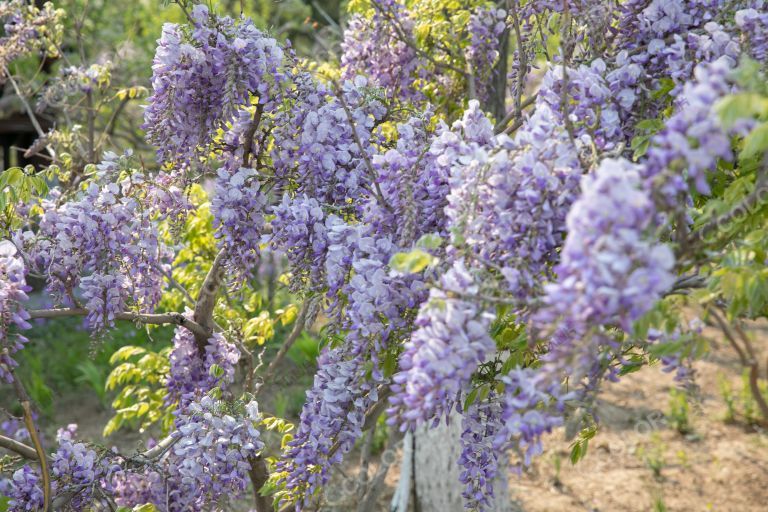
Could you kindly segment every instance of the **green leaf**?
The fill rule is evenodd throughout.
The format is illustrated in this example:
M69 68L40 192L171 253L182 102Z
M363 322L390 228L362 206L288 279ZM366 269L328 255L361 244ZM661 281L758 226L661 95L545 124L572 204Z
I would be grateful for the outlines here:
M219 379L223 377L225 373L225 371L222 367L217 364L212 364L209 370L209 374L213 377Z
M15 188L20 184L24 177L23 170L19 167L12 167L3 172L0 176L4 178L2 183L3 187L6 186L10 186L11 188Z
M655 118L649 119L642 120L635 125L639 129L653 132L657 132L663 128L664 124L660 119Z
M636 161L644 155L647 151L650 145L650 135L638 135L633 138L631 142L631 148L634 152L633 155L633 159Z
M728 96L719 101L715 108L719 115L724 128L729 129L740 119L749 119L754 118L765 119L768 115L768 98L754 93L741 93Z
M660 87L655 91L653 91L652 96L653 99L659 99L669 94L675 87L675 82L670 78L663 78L659 81Z
M752 130L744 139L744 145L740 153L739 158L742 160L750 158L759 155L768 150L768 122L764 122Z
M416 246L420 248L435 250L439 248L443 243L443 238L435 233L429 233L424 235L416 242Z
M119 361L124 361L134 356L146 353L146 351L144 348L128 345L130 346L125 346L117 350L110 358L110 364L113 365Z
M420 249L415 249L406 253L401 252L394 254L391 258L389 262L390 267L396 271L408 274L417 273L423 270L435 261L434 257L428 253Z

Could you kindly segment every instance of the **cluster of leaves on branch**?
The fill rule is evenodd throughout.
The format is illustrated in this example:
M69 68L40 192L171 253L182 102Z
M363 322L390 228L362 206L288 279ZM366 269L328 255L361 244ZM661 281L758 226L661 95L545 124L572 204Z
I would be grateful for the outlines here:
M315 74L316 67L242 17L220 16L205 5L180 1L187 22L164 25L157 49L143 128L157 151L156 167L112 152L86 163L68 163L77 179L61 179L60 155L46 169L17 170L2 182L7 235L0 252L0 375L21 387L12 370L29 317L82 314L96 338L120 320L176 324L171 349L152 354L125 348L110 383L132 387L118 396L112 430L124 420L161 421L171 434L146 452L131 456L89 447L62 433L50 464L22 465L0 484L13 512L59 500L66 507L107 506L170 511L212 509L253 490L257 508L310 509L321 502L332 472L384 409L390 428L402 431L436 424L454 414L461 415L461 480L467 509L484 510L493 502L493 484L510 452L525 467L542 451L541 436L560 426L578 436L573 459L581 457L596 429L595 397L603 385L658 360L683 383L692 383L691 361L701 353L701 321L683 322L683 311L693 309L722 328L757 381L761 371L740 322L768 314L765 225L768 188L768 92L765 85L768 23L763 0L515 1L502 3L376 0L352 4L338 72ZM271 447L258 430L290 431L284 421L260 415L255 400L287 349L321 310L324 345L296 430ZM25 311L26 275L42 276L54 309ZM296 322L275 359L267 363L254 350L290 322ZM86 99L103 83L97 67L76 78ZM275 309L276 286L305 304ZM768 422L768 408L755 383L757 403ZM246 394L232 397L240 379Z

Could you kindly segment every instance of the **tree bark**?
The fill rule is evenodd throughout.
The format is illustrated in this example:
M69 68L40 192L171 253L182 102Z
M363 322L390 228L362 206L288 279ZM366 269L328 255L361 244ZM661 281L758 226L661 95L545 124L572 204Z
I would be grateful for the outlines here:
M460 468L457 463L461 452L459 440L462 432L460 415L454 413L448 426L443 423L435 428L421 428L413 433L412 467L410 467L411 448L405 450L400 482L396 495L397 502L392 504L392 512L406 512L410 510L418 512L464 512L464 502L462 497L463 485L459 482ZM510 498L506 467L502 467L494 486L495 500L490 512L522 512L520 505ZM412 492L407 494L411 497L406 505L404 488L411 488ZM405 479L412 480L411 486Z

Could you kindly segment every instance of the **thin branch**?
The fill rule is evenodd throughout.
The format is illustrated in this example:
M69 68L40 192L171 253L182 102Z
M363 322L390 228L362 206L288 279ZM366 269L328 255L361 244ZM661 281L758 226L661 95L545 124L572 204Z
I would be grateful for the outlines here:
M38 454L34 448L8 437L0 435L0 447L4 448L30 460L38 460Z
M363 495L359 503L357 510L359 512L367 512L376 508L376 502L383 489L385 480L391 466L397 458L382 456L380 464L376 474L370 483L367 490ZM393 428L387 443L387 449L384 453L394 450L394 446L402 439L403 433Z
M333 82L336 90L336 94L344 110L352 131L353 138L360 152L369 173L375 189L375 195L384 208L392 214L392 209L385 200L378 181L378 175L374 168L368 155L363 146L355 125L351 111L344 98L343 91L337 82Z
M24 422L34 448L40 468L42 478L43 494L43 512L47 512L50 508L51 500L51 479L47 457L35 425L33 417L30 398L22 383L18 378L13 368L0 362L0 368L10 375L13 388L23 411ZM2 352L5 360L10 357L8 348L3 348Z
M257 131L263 115L264 108L264 104L258 103L255 114L244 134L243 157L243 167L249 167L250 164L250 160L253 148L253 139L256 132Z
M713 316L731 345L732 345L737 352L743 366L749 369L749 384L752 396L756 402L764 420L768 420L768 405L759 387L758 379L759 377L759 364L748 338L742 329L738 325L735 328L746 347L747 353L739 346L733 333L728 325L725 321L715 310L710 310Z
M429 53L418 47L413 40L409 37L399 21L389 10L384 10L382 6L376 1L372 2L373 7L388 19L399 36L399 40L405 44L419 55L438 67L451 70L463 76L466 76L466 71L458 67L451 64L438 61Z
M280 363L285 357L287 353L303 331L308 317L308 312L311 306L312 299L307 299L303 304L298 314L292 330L273 359L270 363L262 378L258 388L254 392L254 396L257 396L263 387L263 384L270 381L274 376Z
M170 324L182 326L192 331L195 335L210 337L210 331L194 321L177 312L158 314L148 314L128 312L120 312L115 314L115 319L154 325L161 325ZM29 313L31 318L46 319L76 316L87 316L89 312L86 308L61 308L58 309L31 310Z
M39 137L45 137L45 133L40 125L32 108L22 93L18 85L6 66L3 64L3 71L5 75L11 83L17 95L24 106L28 116ZM46 149L53 160L56 158L55 152L51 146L47 144Z
M536 101L537 95L535 94L521 102L519 107L517 107L508 113L502 120L498 122L494 128L494 133L497 134L504 132L506 132L506 128L510 121L514 119L520 119L522 115L523 110L532 105Z
M686 294L689 289L703 288L706 284L706 278L696 274L695 275L685 276L678 278L669 290L663 295L666 296L680 294Z

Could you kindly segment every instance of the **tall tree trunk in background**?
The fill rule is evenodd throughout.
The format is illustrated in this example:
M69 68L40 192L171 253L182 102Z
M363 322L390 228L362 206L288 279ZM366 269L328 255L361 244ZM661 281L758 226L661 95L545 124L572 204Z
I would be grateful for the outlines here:
M488 97L484 99L482 106L483 110L492 114L497 122L505 117L506 113L506 103L507 81L509 49L510 37L510 30L508 26L499 37L499 47L498 45L499 56L490 76L490 82L488 90ZM507 8L507 4L506 0L500 0L497 5L497 8Z
M410 440L407 436L401 470L401 477L392 508L392 512L464 512L462 493L463 485L459 482L460 468L457 463L461 452L459 440L462 431L460 415L454 414L449 425L442 424L434 429L420 428L413 434L413 447L407 445ZM520 506L510 498L506 467L494 484L495 502L491 512L521 512Z

